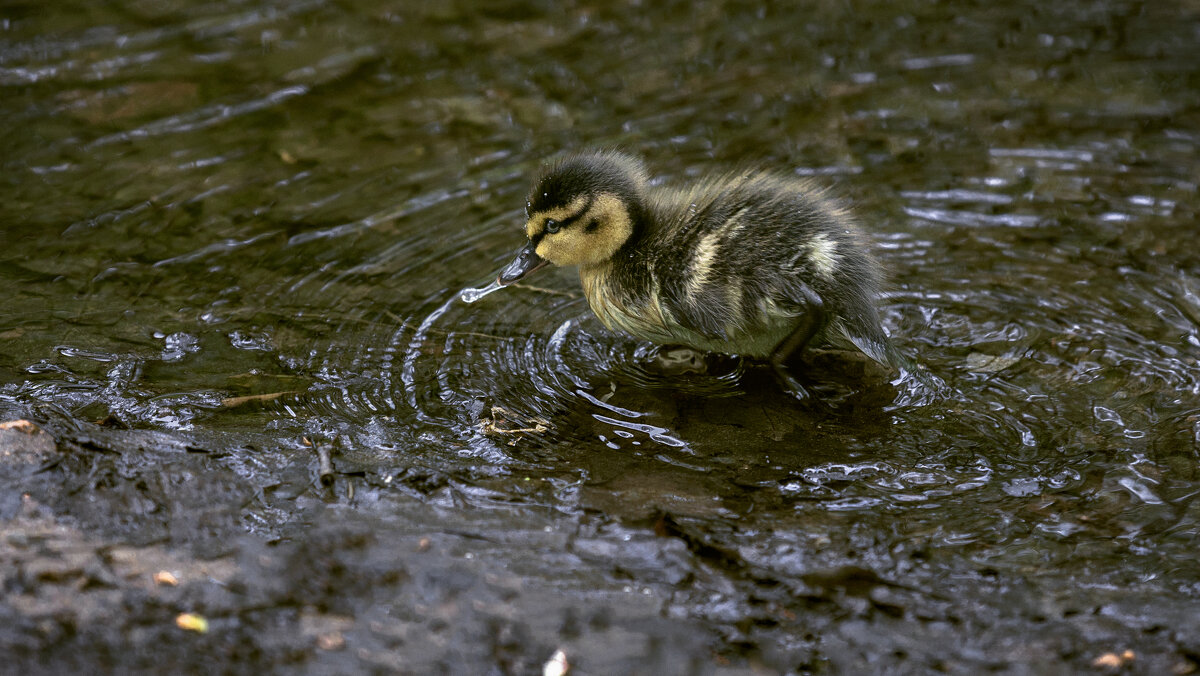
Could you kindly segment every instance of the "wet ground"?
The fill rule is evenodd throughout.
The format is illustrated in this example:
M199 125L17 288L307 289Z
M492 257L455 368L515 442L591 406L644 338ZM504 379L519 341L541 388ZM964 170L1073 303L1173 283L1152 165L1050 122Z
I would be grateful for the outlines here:
M533 2L149 2L0 2L0 290L0 582L0 655L23 673L118 671L537 673L561 650L571 674L949 673L1193 673L1200 669L1200 276L1195 193L1200 180L1200 8L1194 3L815 3L801 10L734 2L633 5ZM541 162L569 149L613 145L641 155L664 183L755 163L818 178L852 201L891 275L882 313L896 344L947 386L933 399L850 353L815 352L804 366L826 406L799 406L759 364L710 356L702 374L664 375L647 366L653 347L606 330L591 315L571 272L552 271L468 305L457 292L486 283L520 244L524 189Z

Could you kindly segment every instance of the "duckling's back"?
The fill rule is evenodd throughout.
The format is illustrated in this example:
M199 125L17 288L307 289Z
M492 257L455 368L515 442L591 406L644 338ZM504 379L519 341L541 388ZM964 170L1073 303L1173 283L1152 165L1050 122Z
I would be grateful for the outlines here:
M866 240L843 208L807 181L761 173L746 173L705 180L689 190L658 189L649 196L646 226L614 257L609 288L622 288L624 296L615 305L648 309L633 316L613 321L598 312L606 323L661 342L678 342L702 349L766 357L813 311L814 294L830 320L822 337L836 341L841 335L880 363L892 363L892 352L875 307L881 281L879 265L869 253Z

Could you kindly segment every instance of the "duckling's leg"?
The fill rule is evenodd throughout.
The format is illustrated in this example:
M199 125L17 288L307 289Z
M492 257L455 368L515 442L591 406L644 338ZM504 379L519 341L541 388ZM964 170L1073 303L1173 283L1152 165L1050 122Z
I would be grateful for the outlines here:
M793 331L775 347L769 358L776 375L785 389L798 399L805 400L811 396L800 382L788 371L786 361L792 355L803 351L807 344L823 330L828 322L828 315L820 298L806 285L802 285L800 288L807 306L806 311Z

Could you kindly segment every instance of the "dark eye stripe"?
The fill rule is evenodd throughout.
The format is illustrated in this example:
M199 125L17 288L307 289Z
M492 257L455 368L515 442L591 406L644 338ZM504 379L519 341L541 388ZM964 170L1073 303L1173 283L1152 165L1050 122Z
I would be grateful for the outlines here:
M589 196L587 201L579 211L565 218L556 221L559 230L572 224L578 220L589 211L593 204L594 200L594 196Z

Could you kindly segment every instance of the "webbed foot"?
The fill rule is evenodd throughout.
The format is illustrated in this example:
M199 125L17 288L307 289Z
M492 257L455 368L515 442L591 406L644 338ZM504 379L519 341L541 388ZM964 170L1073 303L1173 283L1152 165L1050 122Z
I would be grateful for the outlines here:
M780 363L772 364L775 375L782 389L798 401L810 403L814 400L811 394L802 383L789 372L784 364Z

